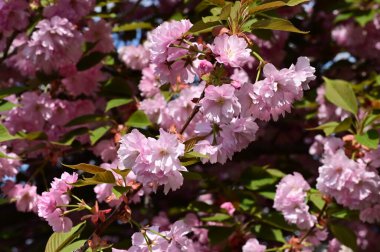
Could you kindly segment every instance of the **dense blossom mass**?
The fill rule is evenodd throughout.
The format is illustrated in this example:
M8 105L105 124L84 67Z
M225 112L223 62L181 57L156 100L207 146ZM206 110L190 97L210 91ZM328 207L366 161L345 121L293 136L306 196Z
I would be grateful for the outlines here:
M380 234L376 226L380 221L380 115L380 60L380 3L374 0L362 1L292 1L120 1L64 0L46 1L0 0L0 207L4 214L0 231L3 247L12 251L50 250L100 251L112 247L113 252L211 252L228 251L261 252L270 251L307 252L377 251Z

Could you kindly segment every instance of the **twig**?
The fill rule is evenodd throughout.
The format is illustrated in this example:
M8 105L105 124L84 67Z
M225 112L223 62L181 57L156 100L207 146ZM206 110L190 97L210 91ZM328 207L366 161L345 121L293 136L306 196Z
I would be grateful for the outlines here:
M316 224L313 225L302 237L299 242L300 245L312 232L313 232L316 227L317 224L321 219L324 213L327 208L328 204L328 202L324 202L326 203L323 206L323 207L320 212L317 218Z
M91 235L86 241L79 249L75 250L75 252L85 252L89 247L89 241L91 241L94 236L101 236L101 235L108 227L110 225L114 222L123 214L126 203L127 202L123 201L121 203L112 213L105 221L98 225L94 231ZM128 198L134 196L142 187L141 183L129 196Z
M204 89L200 97L199 98L198 102L193 109L193 111L192 112L183 126L180 132L180 134L183 134L186 129L192 120L199 111L200 109L199 100L200 100L204 97L205 93Z

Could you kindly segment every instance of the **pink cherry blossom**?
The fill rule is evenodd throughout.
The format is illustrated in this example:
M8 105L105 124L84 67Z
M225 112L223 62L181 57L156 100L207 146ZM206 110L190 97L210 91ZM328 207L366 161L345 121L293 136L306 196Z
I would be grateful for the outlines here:
M223 122L227 123L232 120L232 118L240 113L241 106L237 98L234 93L235 89L231 85L225 84L221 86L208 86L205 90L205 96L200 102L201 108L200 110L209 121L218 123Z
M28 184L16 184L6 193L9 198L16 201L16 207L18 211L25 212L36 212L37 210L37 200L38 202L37 188L36 186L32 186Z
M230 202L225 202L219 206L221 207L219 208L225 209L228 213L228 214L232 216L236 209L235 209L234 205Z
M86 42L93 43L96 45L89 51L91 52L95 52L108 53L113 51L114 47L112 35L112 29L111 25L104 20L102 19L98 21L93 21L95 20L91 19L88 22L88 30L84 32L84 37L86 41Z
M232 67L240 67L244 66L247 61L249 60L250 56L251 49L247 49L248 45L244 39L239 37L235 35L230 36L226 34L221 35L216 37L212 46L211 47L212 52L216 55L216 60L220 63L228 65Z
M63 67L77 63L81 56L82 52L81 46L83 41L83 37L81 33L77 31L75 26L66 19L56 16L55 16L50 19L42 19L36 26L36 30L32 33L30 41L25 45L20 53L26 58L35 66L37 70L41 70L49 74L56 69L56 71Z
M188 50L170 46L174 45L180 45L188 48L188 45L179 41L192 26L191 22L188 20L183 20L177 21L164 22L151 32L148 37L148 41L152 64L155 64L155 74L160 77L161 83L168 82L175 84L178 80L190 83L194 81L195 73L191 63L190 65L184 61L177 59L188 53Z
M60 16L58 17L66 18L72 22L75 23L77 22L83 17L91 12L95 5L96 0L83 0L79 1L65 0L57 0L52 4L44 8L44 9L43 13L44 17L51 18L55 16Z
M144 46L140 45L136 46L130 45L131 46L126 46L119 48L118 52L119 56L120 59L124 62L126 66L134 70L141 70L146 67L147 67L149 63L149 59L150 55L149 52Z
M146 97L152 97L158 93L159 91L160 84L159 80L154 73L154 65L150 64L149 66L142 69L142 77L139 84L139 91L140 89L142 95Z
M266 250L266 246L265 245L261 245L255 238L252 238L248 240L247 241L242 248L242 251L245 252L264 252Z
M305 202L307 194L306 193L310 188L309 184L305 181L301 174L294 172L293 175L287 175L283 178L277 186L276 193L273 206L276 210L281 211L285 218L289 223L296 224L300 229L305 230L312 227L316 221L316 217L311 215L309 212L309 208Z
M0 153L1 153L7 157L5 158L0 158L0 182L3 180L4 176L11 177L15 176L18 172L19 167L21 163L18 157L15 153L9 152L7 151L7 147L3 145L1 146L0 147Z
M95 95L99 88L98 87L101 81L105 81L106 75L101 72L101 64L91 68L84 71L78 72L62 80L62 83L67 91L74 96L78 96L82 94L89 95Z

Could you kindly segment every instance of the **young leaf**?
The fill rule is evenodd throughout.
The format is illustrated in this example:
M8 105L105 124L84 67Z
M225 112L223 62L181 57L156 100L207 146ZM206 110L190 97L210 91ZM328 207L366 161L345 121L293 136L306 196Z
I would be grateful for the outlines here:
M80 164L75 165L71 165L61 164L64 166L72 169L79 170L89 173L94 174L101 173L106 171L105 169L98 166L93 165L84 163L80 163Z
M209 217L205 217L201 218L201 220L207 222L209 221L222 222L226 220L228 220L232 218L230 215L222 213L217 213L214 215Z
M133 23L122 24L124 25L114 27L113 30L113 32L121 32L130 31L138 29L151 29L152 27L152 25L150 23L146 22L131 22Z
M95 185L105 183L111 184L115 183L115 178L112 172L110 171L105 171L101 173L96 173L93 177L81 179L74 183L73 186L78 187L86 186L91 185Z
M326 136L330 135L330 134L334 133L335 129L335 128L339 126L339 123L334 121L330 122L328 122L324 124L320 125L317 127L306 129L309 130L323 130Z
M29 140L46 140L48 138L46 134L44 132L40 131L36 131L27 133L19 132L18 131L17 135L24 139Z
M81 116L75 118L69 122L65 125L67 127L79 125L90 123L106 121L107 119L107 117L94 114L89 114Z
M117 198L119 199L123 194L128 192L130 188L128 187L118 186L114 186L112 189L112 191Z
M144 112L140 110L137 110L131 115L126 123L127 126L138 128L144 128L151 125L152 123Z
M217 21L211 22L207 22L207 23L202 20L201 20L197 22L190 28L189 32L192 33L202 33L209 32L215 27L221 25L221 23ZM207 19L206 21L208 21Z
M253 13L267 11L279 8L285 6L295 6L302 3L308 2L310 0L291 0L289 1L275 1L266 3L256 6L254 6L250 8L250 14L255 14Z
M354 251L357 251L356 235L355 234L352 230L344 226L336 224L333 224L329 225L330 230L334 236L336 238L344 245L350 248Z
M106 112L113 108L128 104L129 103L133 101L132 99L126 98L116 98L118 99L113 99L107 102L107 103L105 111Z
M309 32L302 31L297 28L289 21L284 19L276 18L272 18L270 19L260 20L254 23L251 27L251 29L263 29L276 30L292 32L304 34L306 34Z
M68 245L58 252L71 252L75 251L81 247L87 240L78 240ZM90 252L92 250L88 249L87 248L86 252Z
M4 125L0 124L0 142L2 142L16 139L20 139L22 137L15 135L11 135L8 130Z
M5 100L1 100L0 103L0 112L7 111L11 110L12 108L17 107L17 104L15 104Z
M326 92L325 93L326 98L332 103L339 107L340 107L347 111L352 113L352 114L356 115L358 111L358 106L354 91L353 90L352 86L350 83L343 80L332 80L325 77L324 76Z
M0 90L0 97L1 99L13 94L17 94L25 91L29 89L27 87L19 86L13 86L15 87L3 88Z
M194 151L190 151L192 152L185 153L183 157L186 158L208 158L208 156Z
M129 169L120 170L119 168L115 168L117 169L112 169L114 172L122 176L122 177L126 177L129 173L131 170Z
M355 135L355 139L361 144L369 148L373 149L377 149L379 144L379 135L377 131L373 129L369 130L365 133L361 135Z
M84 221L73 227L70 231L66 233L60 232L56 232L51 235L47 243L45 248L45 252L58 252L62 251L62 249L71 243L76 239L79 237L85 226L86 221Z

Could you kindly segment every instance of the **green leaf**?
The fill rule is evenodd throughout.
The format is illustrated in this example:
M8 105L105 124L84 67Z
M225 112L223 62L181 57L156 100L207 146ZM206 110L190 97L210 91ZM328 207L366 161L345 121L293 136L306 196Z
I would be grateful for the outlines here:
M81 58L79 62L78 62L76 66L78 70L79 71L83 71L89 69L94 66L95 66L103 60L103 58L108 54L106 54L99 52L93 52Z
M68 245L80 236L80 234L83 230L86 222L85 221L73 227L70 231L66 233L60 232L56 232L51 235L47 243L45 248L45 252L58 252L62 251L62 249Z
M0 103L0 112L7 111L11 110L12 108L17 107L17 104L15 104L5 100L1 100Z
M192 158L194 159L184 160L186 161L181 161L181 165L187 167L187 166L191 166L192 165L200 162L201 161L197 158Z
M258 190L262 188L267 186L277 184L275 183L279 180L276 178L271 177L267 177L265 178L255 179L251 181L251 183L246 186L247 189L252 190Z
M287 223L284 218L280 213L275 212L271 212L271 213L264 215L260 215L256 217L260 219L260 222L267 224L273 227L277 228L291 232L295 231L297 228L294 226Z
M335 238L336 238L344 245L350 248L354 251L356 251L358 250L356 240L357 240L356 237L355 233L350 229L344 226L336 224L330 224L329 226L330 230Z
M360 24L361 27L363 27L369 22L373 20L377 13L373 10L369 11L367 11L363 13L360 15L355 15L354 18L356 22Z
M233 227L214 226L205 227L208 229L208 235L210 242L211 245L214 245L225 242L227 241L229 236L234 232L235 228Z
M272 228L264 225L259 224L257 225L253 225L255 226L251 229L256 236L261 239L266 240L284 243L285 241L285 239L283 235L281 230L279 229Z
M22 137L15 135L11 135L8 130L4 125L0 124L0 142L2 142L16 139L20 139Z
M152 25L150 23L146 22L131 22L133 23L122 24L124 25L114 27L113 30L113 32L121 32L130 31L138 29L151 29L152 27Z
M332 80L325 77L323 77L325 81L325 86L326 88L325 95L328 100L335 105L342 108L347 111L352 113L352 114L356 115L358 111L358 106L354 91L353 90L352 86L350 83L343 80Z
M88 133L88 129L84 127L80 127L82 128L73 129L75 130L70 131L64 135L62 137L59 142L51 142L51 143L59 145L71 145L76 138L77 137L81 135L86 134Z
M115 179L113 173L110 171L105 171L101 173L97 173L92 177L88 178L84 178L79 180L75 183L74 182L73 186L78 187L86 186L90 185L94 185L106 183L111 184L115 183Z
M259 191L258 194L263 197L269 199L274 200L275 196L275 192L267 191Z
M370 130L369 130L365 133L361 135L355 135L355 139L361 144L369 148L373 149L377 149L379 144L379 135L377 131L378 130L372 129Z
M196 201L195 202L191 202L187 208L187 210L197 212L214 213L219 210L219 207L216 207L212 205L210 205L204 202Z
M208 156L200 153L198 152L193 151L185 153L183 157L186 158L208 158Z
M82 246L84 245L87 240L80 240L76 241L70 244L63 248L60 252L72 252L78 249ZM92 250L88 249L87 248L86 252L90 252Z
M112 189L113 194L117 197L118 200L123 194L127 193L130 189L130 187L116 186L115 185Z
M118 168L114 169L112 169L114 172L122 176L123 177L125 177L130 173L131 169L127 169L121 170Z
M65 127L75 126L90 123L107 121L108 119L109 118L104 116L93 114L88 114L86 115L80 116L75 118L66 124Z
M11 159L17 160L21 158L9 156L4 153L0 151L0 158Z
M95 174L102 173L106 171L105 169L98 166L84 163L82 163L75 165L70 165L64 164L62 163L63 166L76 170L80 170L88 173Z
M372 114L368 115L364 120L363 125L365 127L370 125L375 121L380 119L380 114Z
M336 16L334 20L335 24L336 23L347 20L353 16L353 13L351 12L349 13L342 13Z
M185 180L198 180L198 181L203 179L202 175L198 173L194 172L182 172L182 174Z
M272 18L270 19L260 20L254 23L251 27L251 29L263 29L276 30L292 32L304 34L306 34L309 32L302 31L297 28L289 21L284 19L276 18Z
M284 177L286 174L279 170L277 169L269 168L264 170L266 171L266 172L271 175L275 177L280 178Z
M210 221L215 222L222 222L228 220L232 218L230 215L222 213L216 213L216 214L212 216L206 217L201 218L201 220L206 222Z
M21 87L13 86L15 87L4 88L0 89L0 99L2 99L8 96L13 94L17 94L25 91L29 89L26 87Z
M153 125L152 124L148 117L143 111L139 110L137 110L131 115L126 123L126 125L130 127L141 128L145 128L151 125Z
M185 146L185 152L190 152L194 147L197 142L204 139L206 137L202 136L198 136L191 138L187 140L184 142Z
M127 98L116 98L118 99L113 99L107 102L106 108L105 111L106 112L113 108L128 104L134 100Z
M91 145L93 145L98 142L99 139L101 138L110 130L111 126L109 125L105 125L89 132L89 134Z
M9 200L4 198L0 198L0 205L7 204L11 202Z
M250 14L255 14L253 13L267 11L275 9L286 6L295 6L302 3L308 2L310 0L292 0L288 1L275 1L267 3L262 4L257 6L254 6L250 8Z
M35 131L33 132L26 133L20 132L18 132L17 135L24 139L32 141L33 140L44 140L48 139L47 135L44 132L40 131Z
M101 90L104 95L115 96L123 96L130 97L131 95L131 91L126 80L126 79L117 76L110 78L103 86L102 84Z
M350 117L343 120L343 121L339 123L337 122L329 122L318 126L318 127L306 129L309 130L323 130L326 135L327 136L333 133L336 133L346 131L350 129L352 125L352 118Z
M325 203L324 199L323 201L322 195L319 191L315 190L311 190L309 196L309 200L320 210L324 207Z
M346 118L335 127L334 132L335 133L343 132L349 130L351 127L353 122L351 117L347 117L349 118Z
M196 34L209 32L215 27L221 25L221 23L217 21L212 22L208 22L206 23L202 20L201 20L197 22L190 28L189 32L192 33L196 33Z

